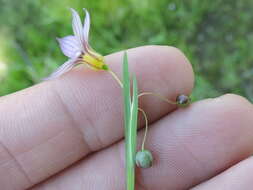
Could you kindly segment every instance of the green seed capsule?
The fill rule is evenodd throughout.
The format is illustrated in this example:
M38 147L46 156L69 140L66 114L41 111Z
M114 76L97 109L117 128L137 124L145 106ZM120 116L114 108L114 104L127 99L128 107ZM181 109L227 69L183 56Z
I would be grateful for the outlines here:
M150 151L146 150L141 150L143 151L138 151L136 155L136 165L141 168L150 168L152 166L153 158L153 157Z
M187 96L182 94L178 96L177 95L176 101L177 105L181 107L185 107L189 105L191 101L191 99Z

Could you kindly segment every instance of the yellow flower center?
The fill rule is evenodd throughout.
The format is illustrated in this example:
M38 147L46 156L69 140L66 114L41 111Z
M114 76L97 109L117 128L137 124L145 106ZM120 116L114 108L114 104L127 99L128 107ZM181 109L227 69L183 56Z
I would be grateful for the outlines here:
M88 53L87 53L83 55L82 58L86 64L87 63L92 69L99 70L109 70L108 64L107 66L104 62L104 57L100 55L96 55L96 56L91 55Z

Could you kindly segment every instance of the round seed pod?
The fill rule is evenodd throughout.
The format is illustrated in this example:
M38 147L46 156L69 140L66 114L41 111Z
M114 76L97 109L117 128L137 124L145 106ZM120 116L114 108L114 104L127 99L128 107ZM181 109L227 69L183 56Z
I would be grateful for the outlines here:
M182 94L178 96L177 95L176 101L177 105L181 107L185 107L189 105L191 101L191 99L186 95Z
M148 150L141 150L143 151L138 151L136 155L136 165L141 168L150 168L152 165L153 161L153 157L150 151Z

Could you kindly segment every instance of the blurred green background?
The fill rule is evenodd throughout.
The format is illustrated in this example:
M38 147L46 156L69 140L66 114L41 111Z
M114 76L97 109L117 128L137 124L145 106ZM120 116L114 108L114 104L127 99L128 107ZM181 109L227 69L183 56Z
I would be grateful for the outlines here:
M194 99L199 99L216 96L230 92L239 94L253 100L253 54L251 48L253 44L253 0L214 0L210 1L204 0L120 0L29 0L0 0L0 95L4 95L32 85L38 82L66 60L58 47L55 37L62 37L72 33L71 24L71 15L68 7L74 8L81 12L83 6L90 11L92 17L91 44L97 51L106 54L127 48L150 44L157 44L174 46L182 50L192 63L196 74L196 84L193 95Z

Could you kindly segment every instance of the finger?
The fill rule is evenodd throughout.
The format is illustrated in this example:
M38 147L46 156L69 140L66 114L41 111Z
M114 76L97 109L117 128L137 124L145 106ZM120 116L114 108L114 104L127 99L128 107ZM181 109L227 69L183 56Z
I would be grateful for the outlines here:
M228 95L215 99L206 100L192 104L189 108L177 110L159 121L152 125L149 132L147 142L147 148L153 152L154 159L154 163L152 167L148 169L137 169L137 189L146 190L148 189L153 190L157 189L164 190L182 190L187 189L201 182L210 178L236 163L252 154L253 150L253 136L252 119L253 110L252 105L247 101L235 95ZM91 156L89 158L34 189L38 190L51 189L56 187L60 189L68 189L74 186L73 190L90 189L106 189L124 189L124 147L123 142ZM140 136L140 140L143 134L143 131Z
M53 81L46 82L9 96L3 97L0 101L0 138L1 142L0 149L1 154L0 159L0 176L6 176L0 179L0 186L7 190L26 188L43 180L82 158L90 152L96 151L109 145L122 138L123 134L122 115L122 100L121 89L109 74L105 72L96 72L79 67L68 73L62 77ZM182 93L188 94L191 90L193 85L193 77L192 68L182 53L175 48L162 46L147 46L128 50L129 62L132 71L136 73L141 91L154 91L160 93L173 100L177 94ZM140 104L148 113L151 122L156 120L175 108L175 106L167 105L153 98L145 98ZM123 52L106 56L106 61L115 72L120 75ZM12 179L14 176L16 180L11 183L7 179Z
M251 157L247 159L242 161L234 166L225 171L219 175L202 184L201 184L191 190L211 190L215 189L224 190L252 190L253 182L253 158L251 155Z

